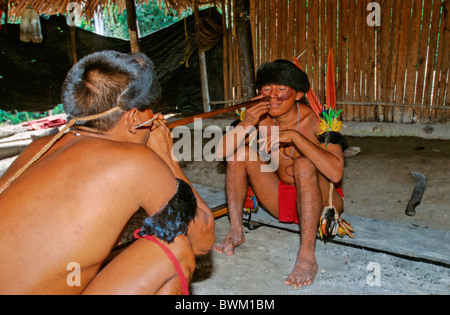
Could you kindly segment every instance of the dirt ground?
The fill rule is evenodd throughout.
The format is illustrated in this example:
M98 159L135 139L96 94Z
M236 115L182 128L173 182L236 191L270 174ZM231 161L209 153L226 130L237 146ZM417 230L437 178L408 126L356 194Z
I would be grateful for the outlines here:
M361 151L356 155L346 159L344 176L342 186L346 197L345 204L345 213L365 217L412 225L425 228L441 229L446 231L450 230L450 193L450 141L442 140L429 140L413 137L346 137L350 147L359 147ZM226 166L225 162L214 162L182 162L183 169L187 177L194 183L217 188L225 189L225 178ZM425 175L427 180L425 193L421 203L416 209L416 216L410 217L405 215L405 210L413 192L414 182L411 172L417 172Z
M295 290L282 284L291 271L295 260L299 242L299 234L268 227L262 227L256 230L246 232L246 242L236 249L235 256L229 257L212 252L208 255L198 259L197 271L192 286L194 295L215 294L285 295L298 294L450 294L450 270L444 266L410 260L383 253L379 253L337 244L317 242L316 252L319 270L314 283L311 287ZM427 140L413 137L367 138L348 137L349 146L360 148L360 153L347 159L343 183L343 189L346 196L345 203L345 213L362 217L393 222L417 227L441 230L444 235L450 230L450 179L450 150L449 141L439 140ZM183 168L188 178L194 183L224 189L226 165L222 162L183 162ZM412 171L425 175L427 180L425 193L421 203L416 209L416 217L405 216L405 210L414 188L414 181L411 174ZM216 234L218 240L222 239L228 231L229 225L228 216L216 219ZM379 266L381 285L369 285L373 266Z
M292 270L299 244L299 234L266 226L245 233L246 242L236 249L235 255L230 257L212 252L197 259L197 266L191 289L192 295L261 295L366 294L370 295L387 294L430 294L445 295L450 293L450 270L447 266L401 258L392 255L331 243L317 242L316 254L319 270L314 283L311 287L295 290L282 284L284 280ZM360 148L360 153L347 159L343 183L345 198L345 213L362 217L394 222L405 225L438 230L447 236L450 230L450 179L450 150L449 141L439 140L427 140L409 137L373 138L348 137L349 146ZM186 175L193 183L224 189L226 166L224 162L202 162L181 162ZM425 193L414 217L405 216L405 209L413 191L414 181L411 175L412 171L425 175L427 180ZM216 219L216 234L218 241L225 236L229 227L228 216ZM0 173L11 163L14 157L0 161ZM142 217L133 222L132 231L141 224ZM448 244L443 244L443 250L448 252Z

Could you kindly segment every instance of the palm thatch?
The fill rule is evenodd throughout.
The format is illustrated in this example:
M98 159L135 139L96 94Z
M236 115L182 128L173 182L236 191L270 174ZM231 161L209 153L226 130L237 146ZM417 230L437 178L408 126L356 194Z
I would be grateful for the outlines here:
M117 6L118 11L121 12L125 9L125 0L24 0L9 0L9 15L16 19L21 16L27 7L31 5L38 14L45 14L49 15L64 14L68 13L68 5L73 2L81 4L82 15L83 13L88 21L93 18L94 13L99 9L103 9ZM134 0L139 4L147 4L150 2L157 3L161 8L164 3L166 8L172 9L179 13L193 6L217 3L221 1L207 0Z

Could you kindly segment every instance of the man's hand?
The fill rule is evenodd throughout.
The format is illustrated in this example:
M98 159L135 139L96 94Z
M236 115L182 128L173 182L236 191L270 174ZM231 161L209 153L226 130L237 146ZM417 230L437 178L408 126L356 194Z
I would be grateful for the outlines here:
M245 117L242 122L246 127L251 126L256 126L260 120L261 116L265 115L269 110L269 102L266 100L261 100L261 102L256 105L246 109L245 116ZM253 100L265 98L264 96L260 95L252 99Z
M267 153L271 153L272 150L277 149L279 148L280 144L289 144L293 142L293 138L300 133L297 132L299 131L289 129L287 130L282 130L277 132L273 132L269 135L266 137L259 140L258 139L258 143L260 143L260 149L263 150L265 149Z
M156 153L168 164L172 161L176 161L176 157L172 155L173 140L171 132L165 123L164 116L158 113L159 117L153 122L151 129L150 135L147 141L146 145L150 148Z

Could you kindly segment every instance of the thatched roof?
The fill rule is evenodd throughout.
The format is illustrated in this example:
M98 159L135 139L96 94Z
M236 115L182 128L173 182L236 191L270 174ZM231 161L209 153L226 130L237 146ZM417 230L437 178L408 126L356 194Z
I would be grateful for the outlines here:
M0 109L7 111L18 111L39 112L49 110L61 103L62 84L73 63L68 48L70 44L69 27L64 16L51 15L48 19L41 19L43 42L38 45L19 41L20 26L16 24L9 25L7 34L0 32L0 73L2 77L0 81ZM140 50L154 62L158 78L162 87L162 97L155 111L164 111L175 108L184 113L195 113L203 111L199 55L195 36L186 36L186 28L189 35L195 32L196 24L194 15L189 15L187 18L146 36L139 38ZM125 40L101 36L85 30L77 28L76 37L77 56L79 60L92 52L106 50L113 50L125 53L130 53L130 42ZM215 47L206 52L208 71L209 90L211 99L223 100L223 43L220 39ZM220 24L223 18L216 9L200 10L200 17L207 17Z
M125 9L125 0L24 0L9 0L9 14L16 18L20 17L27 6L33 6L34 10L39 14L44 14L51 15L68 13L67 8L69 3L72 2L80 3L82 8L82 14L84 14L89 21L92 18L94 13L100 5L101 8L108 8L117 5L119 13ZM151 2L157 3L160 7L163 3L167 7L179 12L180 12L196 5L200 5L213 3L221 1L201 0L134 0L140 4L147 4Z

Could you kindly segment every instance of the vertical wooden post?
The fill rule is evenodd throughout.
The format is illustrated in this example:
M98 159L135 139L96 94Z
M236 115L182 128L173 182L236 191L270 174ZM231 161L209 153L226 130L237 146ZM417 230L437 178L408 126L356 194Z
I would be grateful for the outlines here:
M222 0L222 16L223 38L223 68L224 90L224 100L229 100L230 98L229 88L229 84L228 57L229 48L228 41L228 30L226 20L226 5L225 0Z
M201 81L202 92L203 104L203 108L204 112L208 112L211 111L210 105L210 101L209 90L207 73L206 60L205 51L202 47L197 47L198 49L199 57ZM199 11L198 6L195 6L194 11L194 15L196 23L197 25L199 22Z
M77 62L77 56L76 37L76 31L75 26L69 26L70 34L70 43L72 60L73 64L76 64Z
M249 99L256 96L255 83L255 70L253 53L251 28L250 17L250 0L238 0L235 2L237 15L236 22L239 51L240 72L242 88L242 97L245 99Z
M5 12L5 23L3 27L4 36L5 35L7 34L6 29L6 28L8 24L8 0L0 0L1 1L0 5L2 8L3 12ZM0 20L1 18L1 13L0 15ZM1 24L0 26L1 28Z
M136 12L135 1L133 0L125 0L126 6L127 16L127 20L129 32L131 51L132 53L139 52L140 52L139 39L137 23L136 18Z

